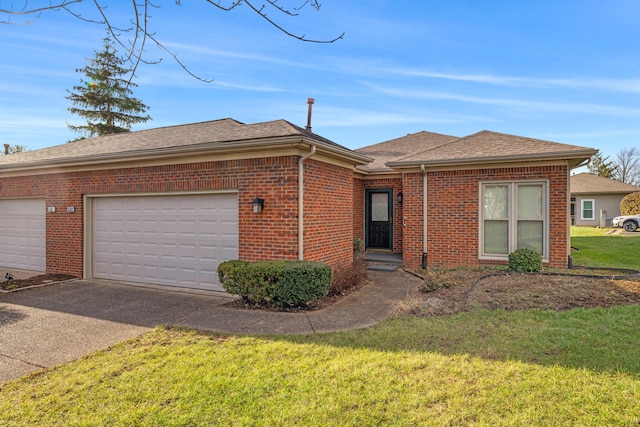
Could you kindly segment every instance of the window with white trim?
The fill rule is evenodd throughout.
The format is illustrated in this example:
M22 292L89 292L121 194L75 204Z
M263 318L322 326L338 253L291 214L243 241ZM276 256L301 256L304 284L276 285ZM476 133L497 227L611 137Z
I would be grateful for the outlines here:
M595 200L593 199L582 199L581 202L581 219L584 220L595 220Z
M480 212L480 257L488 259L503 259L508 257L509 253L521 248L529 248L541 254L544 260L548 260L548 244L549 240L548 221L549 216L547 182L535 181L523 181L519 182L491 182L481 183L480 194L481 207Z

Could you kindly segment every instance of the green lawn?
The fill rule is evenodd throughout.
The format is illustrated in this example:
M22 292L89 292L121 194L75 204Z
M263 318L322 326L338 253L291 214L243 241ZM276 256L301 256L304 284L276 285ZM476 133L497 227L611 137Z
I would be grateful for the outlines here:
M605 234L611 229L602 229L591 227L574 227L571 228L571 246L580 250L572 252L573 261L575 265L594 267L622 268L627 269L640 270L640 231L637 236L629 236L611 235Z
M489 426L640 426L640 305L606 309L579 309L563 312L533 310L512 312L480 310L435 318L401 317L366 329L325 334L257 337L209 334L196 331L159 328L150 333L83 358L75 362L4 384L0 389L0 426L146 426L252 425L350 426L393 425L455 426L466 425ZM572 245L581 249L574 253L574 262L581 265L640 269L635 257L640 239L605 235L601 230L572 228Z
M534 311L508 313L481 311L437 318L397 318L363 330L326 334L280 337L255 337L215 335L183 330L161 329L55 369L5 384L0 392L0 426L25 425L52 426L63 425L120 426L143 425L311 425L315 426L426 425L440 426L469 425L532 425L637 426L640 419L640 322L640 306L609 309L577 310L562 313Z

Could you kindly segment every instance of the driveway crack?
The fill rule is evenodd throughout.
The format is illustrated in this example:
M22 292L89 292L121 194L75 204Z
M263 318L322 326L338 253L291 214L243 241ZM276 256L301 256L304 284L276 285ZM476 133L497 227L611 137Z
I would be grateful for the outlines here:
M15 357L0 353L0 357L2 357L9 360L15 361L31 366L42 369L46 369L49 367L47 366L41 365L25 360Z

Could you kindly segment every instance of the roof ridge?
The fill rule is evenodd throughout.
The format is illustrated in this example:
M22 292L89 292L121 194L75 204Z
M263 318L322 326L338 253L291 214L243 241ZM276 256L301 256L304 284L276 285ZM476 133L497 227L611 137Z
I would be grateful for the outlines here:
M455 139L460 137L434 132L423 130L420 131L406 134L406 135L394 138L388 140L373 144L358 148L355 151L366 149L378 146L382 144L385 144L399 140L409 137L416 136L422 134L429 134L431 135L449 137Z
M451 144L463 138L459 137L452 137L452 139L430 147L426 149L412 153L409 154L396 160L397 161L402 161L407 158L418 155L427 153L434 150L442 148L443 146ZM446 136L448 135L444 135L442 136Z

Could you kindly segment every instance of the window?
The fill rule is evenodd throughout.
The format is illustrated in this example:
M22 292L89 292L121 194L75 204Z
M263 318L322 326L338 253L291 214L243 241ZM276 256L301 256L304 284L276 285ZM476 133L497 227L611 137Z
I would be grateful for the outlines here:
M482 183L481 187L480 256L487 259L505 259L511 252L521 248L528 248L540 253L545 261L548 257L548 223L547 182L501 182L499 183Z
M594 213L595 200L593 199L582 199L581 202L581 219L584 220L595 220Z

